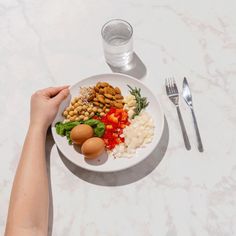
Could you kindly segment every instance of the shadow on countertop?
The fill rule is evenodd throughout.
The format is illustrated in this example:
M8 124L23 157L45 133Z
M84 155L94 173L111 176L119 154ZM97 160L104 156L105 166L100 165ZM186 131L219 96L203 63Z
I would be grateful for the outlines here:
M61 159L67 168L76 176L81 179L85 181L96 185L107 186L120 186L130 184L139 180L143 178L152 172L156 168L163 158L166 152L169 140L169 131L168 124L166 118L164 120L164 127L162 135L160 140L157 146L154 150L149 156L149 157L145 159L141 162L131 168L116 172L106 173L100 173L86 170L76 165L70 161L58 150Z
M145 76L147 72L146 66L144 64L137 54L134 51L133 56L133 58L131 62L127 65L123 67L119 68L114 67L108 64L108 65L113 73L120 73L128 75L133 77L137 79L143 79Z
M49 217L48 232L48 236L52 236L53 224L53 198L52 193L51 176L51 160L50 155L52 148L55 143L52 136L51 131L51 129L48 129L46 141L46 155L47 169L48 177L49 195Z

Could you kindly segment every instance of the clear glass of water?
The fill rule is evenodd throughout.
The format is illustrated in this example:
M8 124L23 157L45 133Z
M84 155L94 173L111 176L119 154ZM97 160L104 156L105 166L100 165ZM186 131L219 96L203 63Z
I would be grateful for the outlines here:
M112 66L115 67L123 67L130 63L132 61L133 57L133 29L131 25L127 22L123 20L119 19L114 19L109 21L102 27L102 28L101 32L103 40L103 46L105 58L107 63Z

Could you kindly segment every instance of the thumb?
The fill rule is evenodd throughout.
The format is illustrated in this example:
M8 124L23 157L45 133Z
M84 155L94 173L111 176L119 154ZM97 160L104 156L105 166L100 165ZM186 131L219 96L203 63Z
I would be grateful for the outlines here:
M57 105L61 105L60 104L69 94L69 89L67 88L62 90L56 95L56 96L52 98L53 102L57 104Z

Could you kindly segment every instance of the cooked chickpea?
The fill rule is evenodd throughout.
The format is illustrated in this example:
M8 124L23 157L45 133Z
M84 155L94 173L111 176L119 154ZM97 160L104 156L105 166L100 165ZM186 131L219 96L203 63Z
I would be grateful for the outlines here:
M93 112L92 112L90 113L90 117L92 117L96 114Z
M68 113L70 111L70 107L67 107L66 110Z
M82 108L85 110L87 109L87 106L85 105L84 104Z
M103 109L99 108L98 107L97 112L101 113L103 111L101 110Z
M80 120L84 119L84 115L80 115L79 118Z
M74 106L70 106L70 110L74 110Z
M73 116L74 115L74 111L71 110L69 113L70 116Z
M106 114L103 112L101 112L100 115L103 116Z
M75 104L74 104L75 109L76 108L80 105L76 102Z
M74 110L73 113L75 115L77 115L77 110Z
M75 121L75 117L71 117L70 120L71 121Z
M81 106L79 106L77 107L78 111L80 111L84 108Z
M93 112L97 112L97 107L94 107L92 108Z
M86 111L84 114L86 116L90 115L88 114L90 113Z
M92 110L92 108L90 107L86 110L89 112L93 111Z
M85 121L89 119L89 118L85 116L83 119Z
M63 113L64 116L67 116L68 115L68 111L65 110Z
M109 111L108 107L107 109L106 107L105 112L108 113Z
M80 114L84 115L85 111L81 110L83 111L80 111Z
M76 117L75 120L78 121L80 120L79 117Z
M69 115L68 114L66 118L69 119L72 117Z

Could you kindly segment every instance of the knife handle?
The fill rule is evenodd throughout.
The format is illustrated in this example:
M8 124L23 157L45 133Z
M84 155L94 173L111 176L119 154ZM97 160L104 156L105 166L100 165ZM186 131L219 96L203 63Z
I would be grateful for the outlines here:
M199 152L203 152L204 151L201 139L200 133L199 131L197 122L195 114L193 108L191 108L192 117L193 117L194 126L196 134L198 144L198 148Z
M182 117L181 113L180 112L179 106L175 107L177 108L177 111L180 124L181 128L184 141L186 149L189 150L191 149L191 147L188 137L185 127Z

